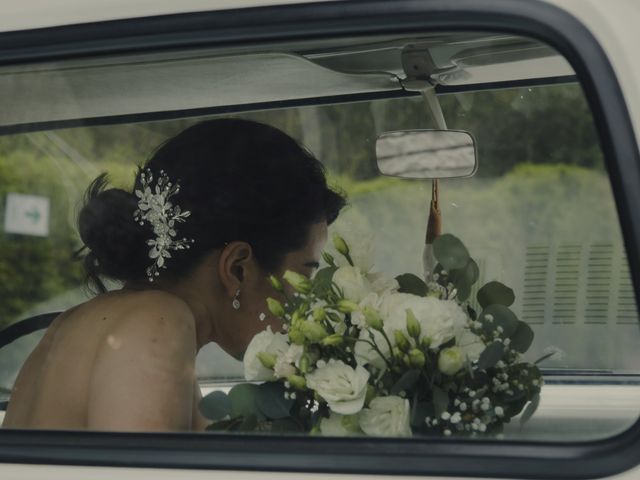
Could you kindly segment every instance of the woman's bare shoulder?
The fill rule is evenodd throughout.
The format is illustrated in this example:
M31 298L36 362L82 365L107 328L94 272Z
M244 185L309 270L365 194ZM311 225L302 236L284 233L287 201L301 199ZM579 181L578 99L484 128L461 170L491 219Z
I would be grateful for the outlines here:
M89 398L89 427L99 429L152 430L177 430L189 428L191 421L191 406L195 356L197 352L195 326L195 320L187 304L179 298L167 293L155 291L129 293L118 297L114 295L103 306L118 317L108 332L100 349L93 368L93 380Z
M196 348L196 333L194 316L187 303L175 295L160 290L147 290L145 291L116 291L101 295L88 302L71 314L77 318L81 316L83 323L87 320L94 322L100 318L102 349L110 353L114 344L120 350L128 346L140 351L162 349L176 349L186 355L191 355Z

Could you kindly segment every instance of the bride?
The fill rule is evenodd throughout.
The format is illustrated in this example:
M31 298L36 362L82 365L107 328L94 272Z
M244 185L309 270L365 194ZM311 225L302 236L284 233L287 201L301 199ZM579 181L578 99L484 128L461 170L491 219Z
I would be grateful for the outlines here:
M100 176L90 185L78 221L88 281L100 292L96 297L59 315L23 366L14 385L3 427L11 428L120 430L125 431L179 431L204 429L205 422L196 409L201 395L194 375L196 353L207 343L216 342L229 354L239 359L253 336L268 325L278 329L277 320L266 315L265 298L275 294L267 279L269 274L281 274L287 269L308 275L317 267L328 227L345 203L343 197L328 188L321 164L287 135L270 126L238 119L217 119L194 125L163 144L136 176L133 192L106 187L106 176ZM122 282L122 289L107 292L102 282L104 277Z

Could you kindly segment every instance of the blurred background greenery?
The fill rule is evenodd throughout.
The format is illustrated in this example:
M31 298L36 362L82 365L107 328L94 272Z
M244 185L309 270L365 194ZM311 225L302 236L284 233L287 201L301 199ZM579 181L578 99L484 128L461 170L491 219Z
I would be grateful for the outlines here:
M578 84L440 95L440 100L449 128L467 130L476 137L480 167L472 178L441 180L441 203L445 231L460 236L475 257L499 256L498 266L485 276L499 277L517 287L522 284L524 248L529 245L603 242L622 245L621 235L611 189L590 111ZM82 265L72 257L80 245L75 224L85 187L101 172L108 172L114 185L130 188L136 166L141 165L164 140L203 118L184 119L108 126L83 127L0 137L0 202L4 202L8 193L24 193L49 197L51 208L50 234L42 238L0 232L0 329L20 319L40 313L62 310L91 297L83 287ZM251 112L235 115L275 125L306 145L326 166L331 183L348 194L349 206L337 223L375 234L378 268L393 274L404 272L422 273L420 260L431 188L430 180L408 180L378 176L374 154L376 135L384 131L435 127L432 117L420 96L366 102ZM0 216L6 211L1 203Z
M575 196L581 197L580 208L600 218L598 229L617 228L598 140L584 97L578 85L516 89L439 96L449 127L471 131L477 141L480 165L474 179L456 179L442 182L443 205L446 231L455 231L470 245L489 242L503 234L519 241L522 233L532 241L552 223L562 231L592 234L591 226L571 208ZM95 176L106 170L115 185L130 187L135 166L144 162L158 144L201 118L81 128L0 137L0 203L8 193L25 193L49 197L51 206L50 236L40 238L0 232L0 329L29 313L35 305L81 285L84 274L79 263L72 260L74 250L80 247L75 222L84 189ZM376 134L384 130L433 128L432 117L419 97L315 107L251 112L239 116L278 126L309 147L326 165L332 182L349 195L351 207L345 218L376 228L385 268L401 271L415 269L416 263L388 250L399 236L412 244L409 251L419 251L423 232L414 226L424 223L430 183L379 177L375 166L374 148ZM482 220L483 228L470 231L463 226L471 219ZM526 220L531 227L511 229L512 224Z

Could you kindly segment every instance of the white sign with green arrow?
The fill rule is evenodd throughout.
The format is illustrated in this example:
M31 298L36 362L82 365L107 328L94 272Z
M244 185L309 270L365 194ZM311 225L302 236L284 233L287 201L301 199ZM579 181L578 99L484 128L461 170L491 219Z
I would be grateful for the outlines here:
M7 193L6 203L4 229L6 233L40 236L48 236L49 232L50 204L49 197L14 193Z

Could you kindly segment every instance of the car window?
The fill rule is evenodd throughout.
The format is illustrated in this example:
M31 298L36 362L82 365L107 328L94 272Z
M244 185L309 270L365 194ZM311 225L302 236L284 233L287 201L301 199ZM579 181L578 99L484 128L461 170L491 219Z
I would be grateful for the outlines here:
M464 245L477 266L477 277L460 303L472 323L483 309L481 287L494 282L511 288L515 298L507 306L535 335L522 361L538 363L544 379L535 414L532 396L497 434L516 439L571 441L609 437L628 429L638 419L638 314L614 196L594 121L585 94L567 62L550 48L527 39L456 32L433 41L432 58L440 87L431 98L423 79L420 89L407 82L398 90L398 76L405 66L399 56L416 38L367 40L373 61L352 45L288 48L276 53L252 52L233 55L218 51L196 56L192 51L138 58L81 61L2 72L6 81L34 89L32 108L0 116L6 131L0 138L0 204L3 226L0 242L0 329L39 315L64 311L97 295L86 287L82 263L73 256L81 246L76 219L87 187L101 172L108 172L111 185L132 190L135 173L159 145L188 127L213 118L241 118L275 126L306 147L324 165L329 183L348 197L348 205L330 228L328 249L320 268L329 268L341 252L336 238L343 238L353 251L371 249L371 266L388 277L424 278L423 253L434 180L382 176L376 161L376 140L381 133L447 128L472 134L478 163L472 176L438 179L441 236L452 235ZM204 395L212 401L246 381L243 363L212 342L200 351L195 371ZM0 391L9 401L16 375L43 334L36 332L0 349ZM100 84L99 68L112 82L132 78L131 91L116 103L94 96ZM203 79L242 78L254 66L257 74L234 85L227 81L222 88ZM172 89L181 70L187 82L183 96ZM143 90L145 74L160 72L154 88ZM65 93L47 104L46 83ZM233 408L209 422L234 421ZM340 100L340 96L377 93L372 97ZM225 398L241 403L242 388ZM445 125L429 100L436 97ZM527 408L533 416L526 424L519 422ZM265 89L246 90L257 85L261 73ZM112 280L106 287L115 291L123 285ZM315 89L318 101L305 102ZM405 389L390 387L402 398ZM375 56L394 59L376 63ZM204 101L209 111L195 108ZM513 57L523 49L528 55Z

